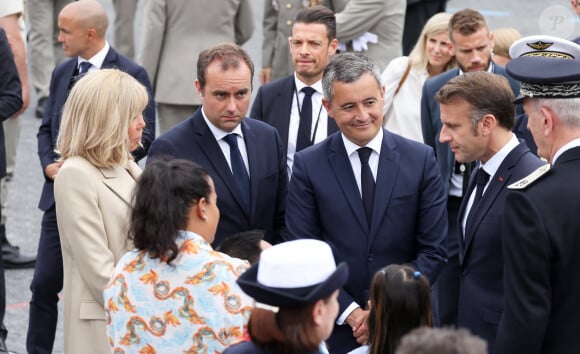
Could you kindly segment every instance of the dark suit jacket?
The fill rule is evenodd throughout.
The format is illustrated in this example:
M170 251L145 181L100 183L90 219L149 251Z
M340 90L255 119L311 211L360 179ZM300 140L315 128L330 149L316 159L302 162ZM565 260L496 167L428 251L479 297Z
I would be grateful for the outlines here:
M163 155L193 161L205 168L214 181L220 212L220 220L213 245L218 246L228 235L253 229L266 230L266 240L272 243L280 242L284 228L284 216L286 201L287 186L286 159L280 138L275 129L264 123L250 118L243 118L241 125L247 149L251 187L251 210L243 210L241 196L226 159L215 138L204 119L200 107L194 115L157 138L151 146L148 160Z
M423 135L425 144L430 145L435 151L445 189L447 196L450 185L451 175L453 173L454 161L454 156L450 149L448 144L439 142L439 136L442 125L440 118L440 111L439 104L434 98L443 85L453 78L459 75L459 69L455 68L434 77L427 79L423 87L421 103L421 119ZM520 138L524 139L532 151L535 152L535 145L530 133L526 130L527 120L523 112L520 104L516 111L517 119L514 132ZM519 96L519 82L509 76L504 68L496 64L493 64L493 72L507 78L515 96Z
M10 46L5 33L4 29L0 28L0 116L0 179L6 175L6 161L4 135L3 128L1 122L9 118L21 109L23 103L22 99L21 84Z
M458 326L467 328L474 334L484 338L488 343L489 353L493 354L496 334L503 307L503 282L502 227L502 221L505 208L505 200L509 192L507 186L523 178L544 164L538 157L530 152L525 142L521 141L519 145L508 154L501 164L495 175L490 177L490 182L478 206L473 212L471 221L466 231L465 242L461 231L458 235L460 270L460 292L458 308ZM462 224L469 198L464 198L459 212L458 229L463 230ZM476 184L475 172L466 195L471 195Z
M446 259L445 239L447 231L446 198L432 149L426 146L383 130L384 134L377 175L372 222L370 229L365 216L362 200L340 132L331 135L327 140L295 154L294 170L289 184L286 223L291 238L315 238L327 242L332 248L337 263L345 261L349 266L349 279L339 295L340 313L354 300L362 307L366 307L369 286L376 271L389 264L411 263L434 283ZM357 346L349 325L335 326L329 344L333 353L347 352Z
M49 96L46 104L44 116L37 136L38 142L38 153L43 171L47 165L55 162L59 155L54 151L56 144L64 104L68 96L76 71L78 58L74 57L59 65L53 70L50 86ZM133 153L136 161L145 156L155 135L155 103L153 99L151 86L147 74L143 68L110 47L101 68L115 68L123 71L131 75L147 88L149 101L143 114L146 125L142 137L143 148ZM53 181L45 175L45 180L39 206L44 212L54 206Z
M251 109L250 117L266 122L276 128L284 145L286 151L288 144L289 124L293 100L295 93L294 74L278 80L264 85L259 88ZM339 130L334 120L328 117L327 136Z
M580 342L577 322L580 317L580 282L577 277L580 266L580 177L580 148L576 147L565 152L558 158L551 170L523 189L511 191L506 201L505 214L502 233L507 236L503 238L504 268L504 310L497 334L496 354L580 354Z

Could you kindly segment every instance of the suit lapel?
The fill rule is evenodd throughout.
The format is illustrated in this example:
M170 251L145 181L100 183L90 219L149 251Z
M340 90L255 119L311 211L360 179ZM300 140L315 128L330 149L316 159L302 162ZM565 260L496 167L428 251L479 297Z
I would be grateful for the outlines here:
M117 53L112 49L114 48L109 48L102 65L102 68L116 68L125 71L125 68L119 68L118 66L118 62Z
M460 208L458 212L458 217L456 221L457 229L459 233L460 239L458 243L459 249L459 253L460 261L461 263L464 255L465 247L465 243L466 237L463 230L463 219L465 215L467 204L468 198L473 192L476 186L476 173L472 173L470 179L469 185L465 195L464 200L461 204ZM477 171L475 167L473 172Z
M284 148L288 146L289 134L289 120L291 113L293 99L295 90L294 87L294 76L292 75L287 78L276 94L274 102L276 102L275 106L280 107L281 112L274 114L275 121L273 125L279 127L278 131L284 144Z
M192 123L194 127L195 134L198 135L199 139L194 139L196 144L198 145L198 149L204 153L208 162L211 164L213 169L219 177L223 181L241 209L249 216L249 211L245 209L241 194L239 191L224 154L214 136L203 118L201 108L197 110L192 119Z
M264 160L259 158L259 142L257 141L257 137L246 120L248 118L244 118L241 123L241 127L244 135L244 139L246 147L250 174L250 182L251 210L249 210L247 214L251 220L253 220L255 208L258 197L258 190L259 186L257 185L259 178L260 172L265 170ZM241 195L240 200L241 202Z
M357 221L358 221L362 228L368 235L369 228L365 214L361 196L354 175L350 161L343 143L341 134L337 133L332 136L329 148L329 154L328 159L336 179L340 186Z
M465 241L464 256L468 251L472 241L482 221L490 210L501 191L504 189L511 179L511 170L517 163L522 155L528 151L529 151L525 143L521 143L509 153L501 164L494 176L491 177L489 184L477 208L473 213L472 218L467 226L465 234Z
M140 168L132 161L129 161L126 166L111 168L99 168L99 169L103 175L103 183L130 207L133 193L133 188L127 188L128 182L127 184L128 179L132 179L136 183L137 180L141 172ZM125 172L129 173L128 177Z
M373 211L372 222L370 233L369 245L371 245L374 239L382 221L391 197L398 171L400 156L393 139L391 133L383 129L383 141L381 145L381 152L379 158L379 163L377 172Z

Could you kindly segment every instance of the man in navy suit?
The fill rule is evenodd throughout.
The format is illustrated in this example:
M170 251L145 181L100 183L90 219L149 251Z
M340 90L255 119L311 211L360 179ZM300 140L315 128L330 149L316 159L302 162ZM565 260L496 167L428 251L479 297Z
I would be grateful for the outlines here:
M456 221L461 202L468 185L471 164L461 164L456 162L448 145L439 141L439 135L442 124L440 118L439 104L434 98L441 87L449 80L466 72L479 71L487 71L507 78L514 94L518 95L519 83L507 75L504 68L492 62L491 57L491 51L493 47L493 34L489 30L483 16L477 11L470 9L464 9L454 14L450 20L449 34L452 50L459 67L448 71L427 80L424 84L421 103L421 117L424 142L435 150L447 198L447 204L449 228L447 239L448 260L435 287L433 302L438 310L440 325L455 325L457 320L457 312L459 277L458 252ZM518 137L520 136L528 142L533 142L523 123L523 129L520 121L524 117L516 119L516 125L521 131L514 129Z
M9 118L21 109L23 104L22 95L21 84L10 46L7 38L4 29L0 28L0 124L0 179L6 175L6 165L4 137L4 132L1 122ZM5 313L6 295L4 271L4 265L0 258L0 354L8 353L5 343L7 332L3 322Z
M45 114L37 136L38 140L38 152L45 179L39 207L44 212L41 227L37 261L31 287L32 294L27 339L27 349L29 353L51 353L53 345L58 316L57 302L59 293L63 285L63 265L56 216L53 188L53 182L61 164L58 160L58 154L54 151L59 128L62 110L72 85L85 72L102 68L115 68L125 71L134 77L148 89L150 98L143 115L147 125L143 135L143 147L133 152L135 160L144 157L150 144L154 137L155 127L155 109L148 77L144 69L111 48L105 38L105 34L108 23L106 12L102 5L97 0L82 0L68 5L59 13L59 39L67 56L72 58L55 68L51 80L49 97L46 104ZM83 72L79 72L80 68L89 66Z
M520 99L528 116L528 126L538 146L538 154L551 164L508 187L511 191L506 201L503 229L503 243L504 265L504 310L497 333L496 350L497 354L571 354L580 353L577 321L580 316L580 283L577 278L580 267L580 220L578 212L580 208L580 112L580 46L573 42L550 36L538 35L523 38L515 42L509 50L513 59L507 66L508 73L522 82Z
M478 162L478 168L473 174L458 214L458 236L460 273L457 327L464 327L487 341L490 354L494 354L497 327L503 310L503 285L502 222L508 190L507 186L526 176L544 164L537 156L530 152L525 142L518 140L512 130L514 119L514 96L507 80L502 76L483 71L465 73L450 80L441 89L435 98L440 104L442 127L438 141L449 145L457 162L464 163Z
M347 262L350 270L348 282L339 293L340 314L328 345L332 353L345 353L368 340L366 321L368 310L364 310L368 300L370 283L375 272L389 264L411 263L433 283L446 260L445 239L447 228L444 191L432 149L425 145L406 139L382 129L384 97L384 88L380 83L381 74L374 60L360 54L347 53L334 56L325 70L323 78L324 106L341 130L320 143L295 154L293 173L289 184L286 223L291 238L316 238L331 244L337 262Z
M202 100L202 107L195 112L193 116L169 130L154 141L149 154L149 160L162 155L193 161L207 169L214 182L221 216L213 243L216 247L229 235L254 229L265 230L265 240L274 243L279 242L285 229L284 221L287 187L286 160L282 141L274 128L263 122L245 117L251 98L253 63L245 51L237 45L227 43L211 47L201 52L198 58L196 88Z
M331 10L322 6L315 6L302 9L297 15L292 28L292 35L289 40L291 57L295 70L294 74L262 86L259 88L251 110L250 116L263 121L276 128L286 148L288 177L291 173L294 153L300 149L321 141L338 130L334 120L328 118L327 114L322 105L322 73L327 64L330 57L335 54L338 44L336 37L336 22L334 14ZM304 109L305 87L310 87L315 90L311 97L310 117L304 117ZM298 146L299 136L306 138L306 144Z

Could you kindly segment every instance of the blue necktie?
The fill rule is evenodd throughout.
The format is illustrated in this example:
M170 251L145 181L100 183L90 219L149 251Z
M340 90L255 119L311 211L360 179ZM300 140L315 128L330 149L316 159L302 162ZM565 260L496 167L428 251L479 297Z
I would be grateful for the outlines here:
M237 135L232 133L225 136L223 140L227 142L230 147L230 159L232 172L237 185L242 197L245 208L249 211L250 207L250 180L249 175L247 171L238 146Z
M316 90L310 87L305 87L301 90L304 94L304 96L300 113L300 121L296 145L296 152L297 152L311 145L312 145L311 135L312 117L312 96Z
M90 62L86 61L82 62L81 61L79 68L79 75L83 75L86 74L92 65Z
M372 173L371 169L368 162L370 156L372 152L372 149L367 147L363 147L358 149L359 158L361 163L361 181L362 199L364 207L367 221L370 228L371 223L373 206L375 186L375 182Z

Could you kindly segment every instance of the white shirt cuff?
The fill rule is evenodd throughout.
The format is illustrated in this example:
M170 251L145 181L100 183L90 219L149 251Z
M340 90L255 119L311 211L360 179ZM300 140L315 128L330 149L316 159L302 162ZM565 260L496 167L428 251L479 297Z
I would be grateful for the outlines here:
M356 302L352 302L340 315L337 319L336 322L337 325L344 325L347 318L355 309L360 307Z

